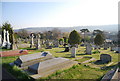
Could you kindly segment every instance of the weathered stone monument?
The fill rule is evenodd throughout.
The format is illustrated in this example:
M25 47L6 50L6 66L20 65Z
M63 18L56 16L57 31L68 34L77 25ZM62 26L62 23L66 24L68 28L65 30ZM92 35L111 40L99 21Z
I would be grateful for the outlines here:
M112 57L108 54L101 54L100 57L100 61L102 61L102 63L107 63L112 61Z
M18 47L15 41L14 34L12 34L13 39L12 50L17 50L18 48Z
M77 48L76 47L72 47L71 50L71 57L76 57L76 50Z
M108 47L106 43L104 45L104 50L107 50Z
M4 28L3 34L4 32L4 37L2 47L6 47L7 43L6 38L6 30Z
M11 48L11 44L9 40L9 33L10 32L6 31L7 37L7 49L10 49Z
M57 47L59 47L59 41L57 40L54 41L54 46Z
M40 34L38 34L37 37L37 42L36 49L40 49L41 48L40 41Z
M25 55L19 56L19 57L15 62L14 60L14 64L20 67L25 68L29 66L39 62L45 60L53 58L52 54L48 52L41 52L43 53L38 53Z
M89 44L87 44L86 47L86 54L91 54L92 48L93 47Z
M33 48L34 46L34 35L35 34L31 33L31 43L30 48Z

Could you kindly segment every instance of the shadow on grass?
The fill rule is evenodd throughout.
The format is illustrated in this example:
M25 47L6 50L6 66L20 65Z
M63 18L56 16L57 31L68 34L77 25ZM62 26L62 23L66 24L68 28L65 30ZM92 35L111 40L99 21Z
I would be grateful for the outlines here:
M77 56L82 55L87 55L85 54L76 54Z
M104 70L109 70L113 69L117 67L117 63L116 65L108 66L104 67Z
M106 62L106 63L100 60L96 60L98 61L92 62L97 65L108 64L108 62Z
M36 81L34 79L30 77L27 73L21 71L23 70L19 69L17 66L11 66L7 63L3 63L5 64L2 64L2 68L4 68L15 77L16 77L17 81Z

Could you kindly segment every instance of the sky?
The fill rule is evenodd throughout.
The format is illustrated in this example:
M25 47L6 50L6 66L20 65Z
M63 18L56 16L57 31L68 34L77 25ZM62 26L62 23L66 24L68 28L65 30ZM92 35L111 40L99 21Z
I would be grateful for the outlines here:
M21 0L22 1L11 0L11 2L7 0L2 0L2 23L7 22L9 22L12 26L14 29L18 29L30 27L71 27L78 26L101 25L105 25L118 24L118 1L120 0L43 0L27 0L26 2Z

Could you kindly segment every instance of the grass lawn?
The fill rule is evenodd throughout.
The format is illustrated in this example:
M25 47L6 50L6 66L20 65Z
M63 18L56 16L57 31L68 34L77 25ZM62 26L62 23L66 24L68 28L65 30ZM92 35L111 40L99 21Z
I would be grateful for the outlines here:
M77 65L75 66L74 66L66 70L60 71L58 71L47 77L42 78L45 79L98 79L100 80L103 75L108 71L111 69L103 70L96 68L92 68L88 66L81 65ZM17 78L20 79L26 79L26 81L28 80L32 80L27 74L21 71L21 69L18 69L20 68L14 66L10 66L9 63L14 62L18 57L19 56L14 56L12 57L2 57L2 63L3 67L4 67L13 75ZM110 51L110 49L106 50L100 49L100 51L99 49L100 53L98 53L90 55L86 55L84 51L85 51L85 47L79 47L77 50L77 52L76 57L78 57L89 56L97 59L98 61L100 58L100 54L110 54L112 57L112 61L114 63L110 66L115 66L113 65L117 64L118 60L118 53L114 53L113 51ZM73 59L74 61L75 58L71 58L71 53L69 52L61 52L64 51L65 48L64 48L60 47L62 48L58 48L46 49L34 50L27 48L24 49L28 49L32 51L29 51L29 54L32 54L37 52L48 51L55 57L62 57L70 59ZM99 67L107 65L105 64L97 65L90 62L88 63L93 66L94 66L94 65ZM81 62L91 59L89 58L82 58L84 59L75 60ZM96 50L92 50L93 53Z

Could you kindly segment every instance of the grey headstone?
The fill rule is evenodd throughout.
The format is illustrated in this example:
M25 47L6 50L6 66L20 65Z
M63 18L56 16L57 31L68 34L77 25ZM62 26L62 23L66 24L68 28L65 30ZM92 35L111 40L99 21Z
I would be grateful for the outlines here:
M112 61L112 57L108 54L102 54L100 55L100 59L103 63L107 63Z
M86 54L91 54L92 48L93 47L89 44L87 44L86 47Z
M77 48L76 47L72 47L71 50L71 57L76 57L76 50Z

